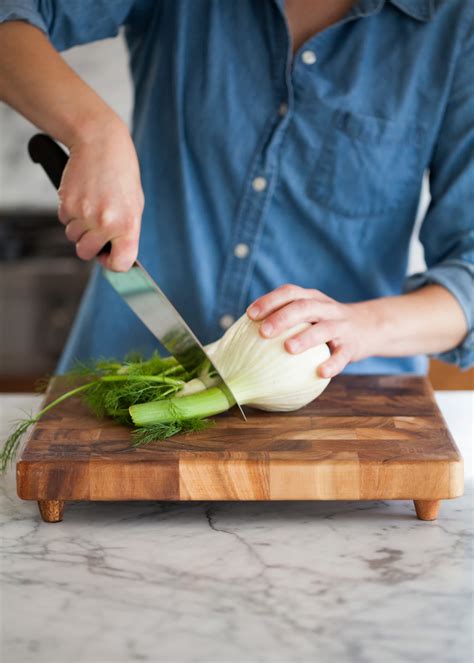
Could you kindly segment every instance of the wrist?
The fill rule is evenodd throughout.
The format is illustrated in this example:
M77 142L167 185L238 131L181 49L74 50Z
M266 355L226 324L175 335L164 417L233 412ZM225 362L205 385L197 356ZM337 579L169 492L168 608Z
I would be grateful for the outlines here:
M390 320L390 315L382 299L375 299L349 304L356 318L359 335L358 352L354 360L360 360L370 357L384 354L384 344L390 341L390 330L393 326Z
M61 136L56 137L67 146L70 151L78 146L98 141L103 141L105 136L109 137L121 133L125 133L129 135L128 127L113 110L107 107L99 112L94 112L93 117L90 113L85 117L75 117L66 128Z

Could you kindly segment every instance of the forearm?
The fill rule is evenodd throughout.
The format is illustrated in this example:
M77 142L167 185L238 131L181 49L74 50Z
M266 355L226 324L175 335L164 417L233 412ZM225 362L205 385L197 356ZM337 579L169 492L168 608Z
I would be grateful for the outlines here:
M109 269L124 271L129 269L137 257L140 225L144 202L137 155L127 127L97 94L71 70L40 30L25 23L12 21L0 25L0 99L6 102L40 128L67 146L70 151L68 162L61 179L58 214L68 239L75 244L77 255L84 260L93 260L105 245L111 242L111 252L98 258Z
M69 147L94 133L96 126L98 131L103 130L104 123L120 123L119 118L107 104L70 68L39 29L21 21L13 21L0 24L0 99L8 104L38 127Z
M407 294L377 299L349 305L367 321L367 343L362 344L365 348L364 356L380 356L391 357L421 354L432 354L447 351L460 344L468 332L466 319L458 300L444 287L433 284Z

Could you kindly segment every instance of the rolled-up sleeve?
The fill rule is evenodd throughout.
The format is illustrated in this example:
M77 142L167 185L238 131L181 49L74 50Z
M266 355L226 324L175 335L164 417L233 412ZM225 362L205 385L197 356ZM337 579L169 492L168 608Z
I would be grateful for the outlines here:
M454 73L451 90L430 165L430 181L431 201L420 231L420 239L423 244L427 271L407 277L405 291L412 291L430 283L442 285L452 293L460 303L468 324L468 332L462 344L452 350L440 354L435 357L466 368L474 364L474 148L474 78L472 66L474 59L474 29L471 21Z
M126 24L133 16L142 14L143 4L151 3L137 0L0 0L0 22L19 20L25 21L45 32L57 50L65 50L74 46L116 36L121 26Z
M38 3L33 1L15 2L0 0L0 22L20 20L25 21L47 33L47 26L38 8Z

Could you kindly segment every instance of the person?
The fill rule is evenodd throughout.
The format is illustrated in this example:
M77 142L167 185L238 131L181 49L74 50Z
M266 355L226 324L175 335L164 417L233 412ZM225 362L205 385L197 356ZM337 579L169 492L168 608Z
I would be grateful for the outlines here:
M261 335L268 337L305 320L312 324L285 344L288 352L301 352L310 346L327 341L333 354L319 369L322 376L350 373L425 373L429 354L466 367L473 363L474 183L474 3L466 0L338 0L328 3L323 0L114 0L54 1L0 0L0 98L68 148L71 154L59 189L59 218L80 259L92 260L107 241L112 241L111 254L99 260L112 270L128 270L139 252L142 261L203 342L214 340L244 311L261 323ZM133 349L152 350L157 343L105 281L96 266L58 369L66 370L75 359L123 355ZM130 54L130 67L134 85L133 142L124 123L65 63L57 51L116 35L123 25ZM424 172L429 171L431 201L421 227L427 270L406 278L409 243L414 224Z

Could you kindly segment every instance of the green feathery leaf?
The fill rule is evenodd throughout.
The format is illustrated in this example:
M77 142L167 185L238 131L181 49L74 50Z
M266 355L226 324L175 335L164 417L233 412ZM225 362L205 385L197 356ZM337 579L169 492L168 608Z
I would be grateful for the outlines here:
M10 462L14 460L23 434L47 412L66 399L79 394L93 413L99 417L107 416L122 424L132 425L128 407L133 405L166 399L173 397L183 388L186 382L197 376L202 369L202 364L196 366L192 371L188 371L181 366L174 357L162 357L156 351L147 359L137 352L128 354L123 362L113 358L102 358L89 362L77 362L72 370L66 374L66 384L70 384L71 388L45 407L34 417L30 416L18 422L0 452L0 471L4 471ZM134 447L158 439L165 439L176 433L203 429L210 424L201 419L192 419L182 423L177 416L175 421L165 425L155 426L136 433ZM43 381L42 390L47 384Z
M214 420L197 418L180 421L176 419L171 422L163 424L157 424L137 429L132 433L133 439L133 447L140 447L158 441L162 441L178 433L183 433L200 431L205 430L214 425Z
M22 421L17 422L15 427L7 439L0 454L0 471L4 472L15 457L17 453L22 437L32 424L36 423L36 418L28 418Z

